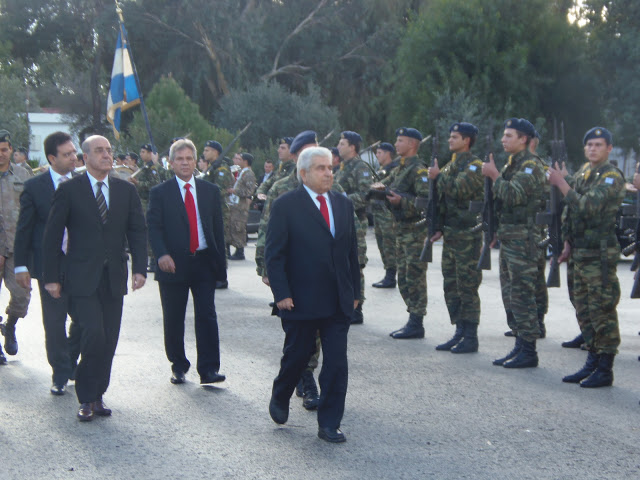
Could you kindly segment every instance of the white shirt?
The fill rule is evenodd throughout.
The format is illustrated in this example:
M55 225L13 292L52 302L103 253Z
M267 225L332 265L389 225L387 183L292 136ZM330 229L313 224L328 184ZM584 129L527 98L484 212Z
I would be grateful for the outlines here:
M330 230L333 237L335 237L335 226L332 207L330 199L328 192L321 195L325 198L328 209L329 216L330 222ZM303 184L304 188L309 194L314 203L320 211L321 204L317 198L320 194L315 192L305 185Z
M104 180L102 180L103 183L102 188L102 192L106 202L107 207L108 209L110 205L109 184L109 176L107 175ZM97 194L98 188L96 185L98 181L87 171L87 175L90 181L93 192L95 197Z
M187 183L191 186L190 190L192 194L194 200L196 212L197 221L198 237L198 241L199 245L197 250L202 250L207 248L208 246L205 238L201 220L198 207L198 203L196 191L196 184L193 174L188 182L183 181L183 180L176 176L176 178L180 191L184 203L186 192L185 184Z

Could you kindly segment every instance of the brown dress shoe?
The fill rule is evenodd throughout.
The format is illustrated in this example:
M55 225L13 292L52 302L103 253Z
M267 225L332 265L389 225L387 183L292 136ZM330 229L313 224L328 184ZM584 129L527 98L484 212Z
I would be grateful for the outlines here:
M92 409L94 414L100 416L111 416L112 412L112 410L106 407L106 406L101 399L98 400L92 403Z
M80 406L77 416L79 420L83 422L90 421L93 419L94 413L92 407L93 403L82 403Z

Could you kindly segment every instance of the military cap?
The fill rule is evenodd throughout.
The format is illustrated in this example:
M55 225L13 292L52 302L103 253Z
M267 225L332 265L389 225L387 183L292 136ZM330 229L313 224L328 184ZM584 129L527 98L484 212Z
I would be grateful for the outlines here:
M381 150L387 151L391 153L395 153L395 149L393 145L387 142L382 142L377 148Z
M153 152L153 149L151 144L144 144L140 147L141 151L142 149L146 150L150 152Z
M138 154L134 152L130 152L129 154L128 152L128 156L134 160L137 161L139 158Z
M343 131L340 136L341 139L345 139L352 145L360 145L362 141L362 137L356 132L350 131Z
M254 156L248 153L243 153L239 155L243 158L241 159L245 160L251 166L254 160Z
M221 144L219 142L212 140L210 140L205 143L205 147L209 147L214 149L221 153L223 149Z
M333 156L339 156L339 150L335 147L333 147L330 149Z
M422 135L417 129L408 127L401 127L396 130L396 136L404 136L422 141L423 137Z
M10 133L6 130L0 130L0 143L6 142L10 144L8 145L11 145L11 137Z
M594 127L586 132L583 140L583 144L587 145L586 144L588 140L598 138L604 138L608 145L612 144L612 135L610 131L603 127Z
M294 154L298 153L303 146L308 144L317 143L317 135L315 131L308 130L300 133L294 138L290 146L290 153Z
M124 161L126 158L126 154L118 154L117 157L119 160Z
M287 143L290 147L293 141L293 137L283 137L279 139L279 144L282 144Z
M458 122L453 124L452 124L449 131L452 132L457 132L463 135L471 137L476 137L478 133L478 128L474 125L470 123L464 122Z
M527 120L523 118L512 118L505 121L504 127L505 129L510 128L514 129L530 137L536 137L536 130L532 123Z

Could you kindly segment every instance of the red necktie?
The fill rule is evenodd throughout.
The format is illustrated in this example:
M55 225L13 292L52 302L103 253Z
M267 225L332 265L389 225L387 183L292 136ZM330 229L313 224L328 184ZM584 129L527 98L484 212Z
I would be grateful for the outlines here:
M184 188L186 189L185 196L185 205L189 222L190 240L190 251L193 255L197 249L199 245L198 237L197 218L195 204L193 196L190 191L191 184L185 183Z
M325 220L330 230L331 227L329 214L327 205L325 197L321 195L318 195L317 198L320 203L320 212Z

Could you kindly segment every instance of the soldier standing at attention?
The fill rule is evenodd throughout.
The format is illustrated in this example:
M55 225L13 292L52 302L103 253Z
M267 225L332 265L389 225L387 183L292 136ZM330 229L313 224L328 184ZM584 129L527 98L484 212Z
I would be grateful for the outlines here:
M536 214L544 209L546 201L546 180L543 165L539 158L530 153L527 147L535 134L535 129L531 123L525 119L512 118L505 122L502 144L504 151L510 155L507 163L499 173L496 167L491 154L489 162L482 165L482 173L493 180L493 189L498 223L497 238L501 241L499 261L502 295L509 325L516 335L515 346L505 357L495 360L492 364L509 368L526 368L538 366L538 358L536 350L536 341L540 334L537 315L538 310L535 297L539 252L537 245L542 240L540 228L536 224Z
M594 127L586 133L583 140L585 155L588 161L572 178L565 169L557 165L549 169L549 182L561 191L565 198L566 222L564 248L559 261L573 258L573 299L580 328L588 349L588 355L585 365L577 373L562 378L565 383L580 383L580 387L591 388L611 386L613 382L613 363L620 341L619 327L616 307L620 297L620 287L616 271L620 250L615 231L615 221L616 213L625 195L625 180L622 172L608 161L612 147L612 135L605 127Z
M272 173L268 179L262 182L256 191L258 200L265 201L269 191L275 182L286 177L294 171L296 167L296 164L293 159L290 149L293 139L293 137L282 137L279 141L278 151L279 165L276 171Z
M356 225L358 241L358 253L360 268L361 286L360 301L353 313L351 324L363 324L362 308L365 299L364 292L364 276L363 271L367 263L366 248L366 234L368 227L368 221L366 211L368 193L372 183L372 178L370 169L358 155L362 141L361 137L358 133L350 131L343 131L337 146L342 162L335 176L335 182L341 186L353 204L358 221Z
M376 241L378 246L385 271L385 278L371 285L376 288L396 288L396 243L395 220L384 200L371 199L371 203ZM376 154L380 167L377 173L379 179L381 180L387 177L394 168L399 165L399 160L394 159L395 155L395 148L390 143L384 142L377 147Z
M449 148L453 155L451 161L440 171L437 161L429 170L429 178L436 180L439 197L439 210L438 229L429 241L434 242L443 237L442 266L444 296L451 322L456 328L453 338L443 344L437 346L436 350L463 353L477 352L478 348L477 330L480 318L480 300L478 291L482 278L482 271L477 268L482 242L482 231L471 232L476 223L476 214L469 211L469 201L481 201L483 197L482 161L471 153L470 149L476 141L478 130L472 123L455 123L450 127Z
M245 260L244 249L247 242L246 224L247 223L251 199L256 189L256 178L251 168L254 159L252 155L248 153L243 153L234 155L234 163L242 168L233 187L229 196L230 210L230 237L227 241L236 248L233 255L228 258L231 260Z
M396 339L424 338L423 318L426 314L427 298L427 285L426 278L427 262L419 260L427 232L427 222L420 222L422 215L414 203L416 197L427 197L429 189L427 168L417 154L423 134L413 128L402 127L396 130L397 139L395 145L397 154L401 157L398 166L381 182L371 186L376 189L384 189L387 185L391 191L386 196L396 223L396 246L398 287L409 312L409 320L401 329L391 332L390 336Z

